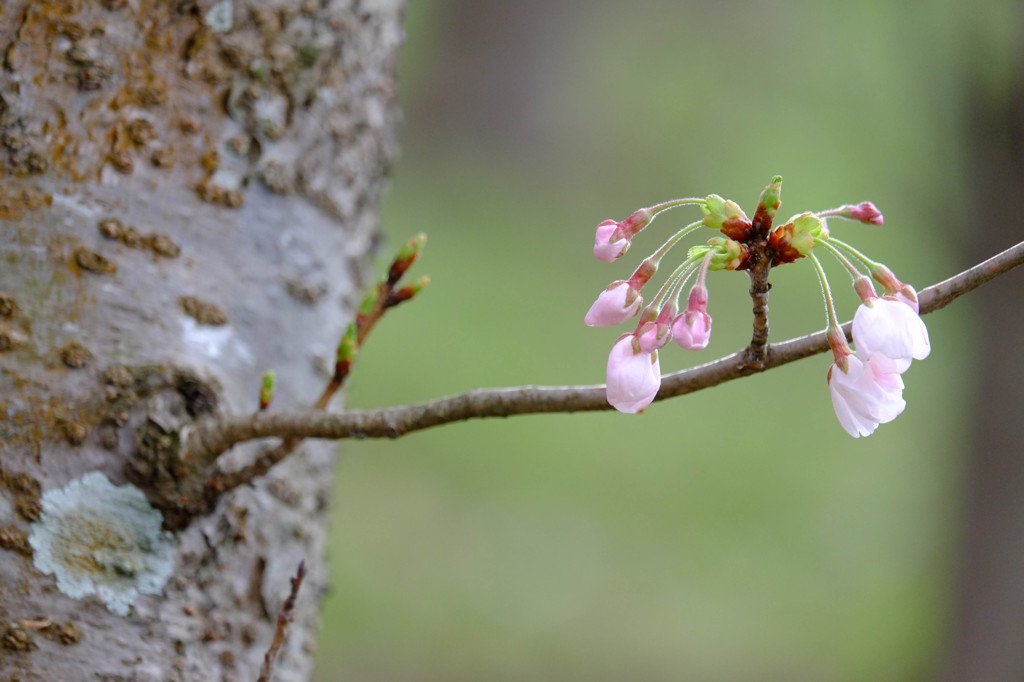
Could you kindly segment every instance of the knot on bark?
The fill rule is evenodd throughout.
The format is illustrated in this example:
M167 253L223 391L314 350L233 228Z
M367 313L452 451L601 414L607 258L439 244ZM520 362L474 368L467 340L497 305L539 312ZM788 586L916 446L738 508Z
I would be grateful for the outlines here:
M207 508L203 492L209 473L210 463L189 458L184 448L185 434L196 420L216 412L218 403L218 389L213 381L204 379L191 369L163 365L129 366L120 365L109 368L104 374L112 424L121 432L126 432L132 444L130 457L124 467L125 476L144 492L151 503L164 514L164 526L170 529L181 528L198 513Z

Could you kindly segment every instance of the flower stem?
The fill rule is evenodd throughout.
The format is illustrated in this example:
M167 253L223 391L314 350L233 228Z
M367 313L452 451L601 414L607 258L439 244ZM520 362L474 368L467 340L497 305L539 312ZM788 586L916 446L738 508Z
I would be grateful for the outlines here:
M846 268L854 280L858 279L862 274L841 251L826 239L816 238L815 243L824 247L830 251Z
M831 292L824 270L819 259L811 252L808 256L814 266L820 282L825 302L828 325L826 331L828 343L833 353L836 365L844 372L848 372L848 364L847 357L853 353L847 342L846 335L837 317Z
M629 279L630 286L637 290L643 287L657 271L660 262L670 249L684 237L702 226L702 221L697 221L682 228L665 241L657 250L641 262Z
M814 266L820 283L825 303L829 331L840 326L837 317L829 284L823 268L817 257L812 253L807 255Z
M692 262L690 266L686 271L676 276L670 293L666 300L670 300L678 307L679 298L682 290L693 273L694 269Z
M705 287L707 273L712 259L712 253L710 250L705 256L698 277L698 284Z
M653 217L665 211L683 205L693 205L705 203L705 198L689 197L691 198L683 198L675 199L663 202L644 209L653 213Z
M840 240L830 236L827 241L844 249L856 258L860 260L871 270L878 268L881 264L877 263L852 246Z
M664 284L659 290L654 300L659 301L658 306L660 308L668 300L678 300L678 291L675 290L682 286L679 282L684 282L691 274L697 259L693 258L689 258L679 265L666 280ZM672 299L673 292L677 296Z
M662 246L646 259L651 260L656 267L659 264L662 257L667 254L670 249L684 237L698 228L702 226L702 221L697 221L682 228L665 241Z

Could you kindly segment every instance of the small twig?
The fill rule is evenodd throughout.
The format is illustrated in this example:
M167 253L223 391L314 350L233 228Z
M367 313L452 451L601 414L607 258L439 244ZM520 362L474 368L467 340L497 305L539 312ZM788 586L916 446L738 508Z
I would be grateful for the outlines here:
M751 260L748 270L750 285L749 291L753 306L753 332L751 341L746 350L742 368L744 373L763 371L768 351L769 330L768 305L770 288L769 275L775 255L774 251L769 245L769 238L776 213L780 205L779 191L782 180L781 176L775 176L760 196L750 227L749 235L744 242L748 247Z
M762 370L768 351L769 327L768 311L769 293L771 287L768 278L771 267L771 260L765 249L766 243L762 241L750 250L754 260L753 266L748 269L750 284L749 292L753 303L753 332L751 342L746 351L744 362L751 372Z
M607 402L603 385L557 387L531 386L476 390L419 404L371 410L351 410L338 415L321 412L263 413L203 422L190 434L187 446L190 452L213 458L244 441L266 437L339 439L348 438L395 438L414 431L463 420L537 413L563 413L612 409ZM763 364L753 367L747 363L747 349L705 364L664 376L656 401L687 394L756 372L763 371L823 352L829 348L825 331L771 345ZM962 295L1024 262L1023 242L974 267L919 292L921 314L937 311ZM849 338L851 323L847 322L843 328Z
M355 355L364 343L370 332L387 310L413 298L429 281L426 277L416 283L396 290L396 285L418 258L426 241L426 235L420 234L411 239L400 251L390 266L387 276L364 300L353 324L341 340L334 372L312 409L316 411L323 411L344 383L350 372ZM212 500L226 492L262 476L273 466L284 459L295 450L305 437L300 434L294 434L283 439L281 443L263 453L252 463L241 469L212 476L206 485L206 497Z
M291 580L291 590L278 615L276 627L272 643L265 656L264 662L257 682L269 682L272 672L274 663L280 649L284 642L288 626L294 618L294 608L298 593L306 573L304 559L299 565L296 574Z

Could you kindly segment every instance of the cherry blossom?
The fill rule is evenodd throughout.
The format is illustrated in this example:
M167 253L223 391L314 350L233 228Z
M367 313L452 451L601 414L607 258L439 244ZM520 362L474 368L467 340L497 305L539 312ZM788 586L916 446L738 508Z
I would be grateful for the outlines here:
M712 319L706 312L708 299L708 293L706 287L697 284L690 292L688 308L672 322L672 335L678 345L685 349L692 350L701 350L708 345L710 338Z
M619 337L608 356L606 398L621 412L640 412L652 402L660 388L659 352L671 338L683 349L698 350L709 346L713 318L707 313L708 297L706 278L709 271L750 271L755 314L754 335L745 357L748 362L767 356L767 308L768 274L771 269L798 261L811 262L818 276L828 319L827 335L835 360L828 373L833 408L843 428L855 438L872 434L878 425L892 420L905 409L903 376L914 360L924 359L931 353L928 331L921 319L917 292L889 269L831 233L840 218L880 226L885 222L881 211L870 201L796 214L783 224L774 224L781 202L781 176L774 176L762 192L751 218L739 205L716 194L670 200L636 210L624 221L605 220L596 227L594 255L609 263L623 256L635 235L646 228L658 213L681 206L699 207L702 218L678 229L642 262L628 279L613 282L598 298L584 317L588 326L612 326L638 315L636 331ZM852 327L853 351L841 326L826 273L818 256L823 252L835 258L847 270L863 303L856 312ZM640 292L657 273L664 256L686 236L706 228L720 233L690 248L656 293L647 291L648 303L645 308ZM700 269L685 310L678 315L679 297L700 262Z
M904 410L906 404L902 397L903 381L899 374L887 372L871 358L866 362L856 355L848 355L846 359L846 372L835 363L829 368L828 381L834 411L842 427L855 438L872 434L879 424L890 422Z
M891 297L873 297L866 300L855 313L852 330L853 339L859 355L868 359L879 354L890 361L886 368L901 373L908 369L913 359L922 360L930 354L930 344L926 325L909 304ZM882 361L878 360L881 367Z
M664 346L672 337L672 323L677 311L676 303L672 302L664 306L653 321L646 321L639 325L636 332L642 352L650 353ZM642 314L641 319L645 318Z
M594 251L595 258L609 263L613 262L627 251L630 245L630 239L622 233L619 222L609 219L600 223L596 229Z
M856 220L866 224L871 224L880 226L884 224L884 219L883 215L871 201L864 201L856 205L847 205L842 208L842 215L852 220Z
M660 367L657 350L650 354L641 350L635 333L620 336L613 346L608 359L606 377L607 386L606 391L608 402L617 410L624 413L637 413L649 406L659 390L661 381Z
M636 315L639 311L643 301L638 291L632 288L628 282L619 280L613 283L602 292L586 314L584 320L586 325L594 327L607 327L616 325Z

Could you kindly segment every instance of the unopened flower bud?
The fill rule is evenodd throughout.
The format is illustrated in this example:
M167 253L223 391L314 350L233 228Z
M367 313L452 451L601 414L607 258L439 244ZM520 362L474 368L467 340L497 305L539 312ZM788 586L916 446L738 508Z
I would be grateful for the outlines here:
M388 284L394 286L404 274L420 256L427 240L427 236L423 233L419 233L410 239L399 251L390 267L388 277Z
M714 214L724 214L724 210L726 201L723 197L715 194L711 194L706 197L704 203L701 207L702 210L705 215Z
M638 313L643 301L638 290L631 287L629 282L619 280L613 283L602 292L586 314L584 321L587 326L605 327L617 325L634 316Z
M805 233L815 238L827 238L829 235L827 224L824 219L815 214L810 212L806 212L792 219L796 232L801 233Z
M680 347L690 350L699 350L704 348L708 345L710 338L712 319L706 312L708 299L708 293L706 287L698 285L691 289L687 310L674 319L672 325L672 336Z
M620 223L610 219L601 222L596 229L594 252L595 257L605 262L612 262L623 255L628 250L632 238L649 224L657 213L649 208L643 208L636 211Z
M626 253L630 245L630 240L624 235L618 222L609 219L600 223L596 229L594 251L595 257L602 261L611 263Z
M770 232L774 218L781 203L781 176L774 176L770 184L763 190L752 221L749 236L755 238L767 238Z
M655 320L643 322L635 333L638 338L640 347L643 352L651 353L665 345L672 337L672 322L676 315L677 307L673 302L662 308Z
M391 293L387 301L387 306L391 307L406 301L410 300L422 291L430 282L429 276L423 276L416 282L405 286Z
M759 213L763 209L764 213L770 218L774 218L778 209L781 204L781 187L782 177L776 174L772 179L769 185L766 186L761 195L758 206Z
M709 249L702 247L694 247L690 252L691 256L697 253L696 249L703 249L703 255L709 251L713 253L709 266L710 270L734 270L741 269L749 255L749 248L735 240L719 237L715 237L708 240Z
M750 222L740 206L731 200L726 200L717 195L709 195L701 206L704 216L702 223L706 226L721 231L729 237L735 239L745 239L749 232Z
M358 338L357 326L354 321L348 327L341 339L337 350L335 372L336 376L346 376L358 352Z
M616 341L609 355L606 372L606 396L609 403L620 412L629 413L637 413L648 407L657 394L661 384L660 365L657 351L650 353L642 352L634 334L625 334Z
M261 381L260 398L260 410L265 410L269 406L273 399L276 385L276 376L274 370L268 370L263 376Z
M409 260L418 257L421 253L427 240L426 233L419 233L408 240L399 251L396 256L395 260Z
M865 201L855 205L845 205L840 210L840 214L844 217L867 224L879 225L883 225L884 221L883 215L871 201Z
M773 266L794 261L811 253L815 244L815 239L821 236L828 237L828 231L824 220L813 213L805 213L793 218L788 222L773 229L769 236L769 244L775 254L772 261Z

